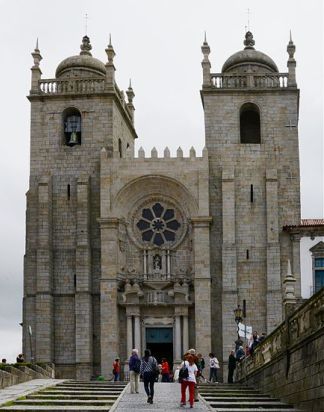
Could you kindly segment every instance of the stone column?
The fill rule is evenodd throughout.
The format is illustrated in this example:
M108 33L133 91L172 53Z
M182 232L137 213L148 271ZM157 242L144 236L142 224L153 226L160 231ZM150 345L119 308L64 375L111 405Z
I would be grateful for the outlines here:
M119 357L119 321L117 299L117 283L118 259L118 227L119 221L117 218L109 217L99 219L101 230L101 273L100 296L101 336L101 374L106 377L110 376L113 362L117 355Z
M179 315L176 315L175 318L175 340L174 344L175 350L174 359L175 363L180 363L182 358L181 349L181 319Z
M297 299L302 297L301 296L301 280L300 259L300 241L301 237L300 234L292 234L291 236L292 248L292 273L296 281L295 284L295 295Z
M282 299L281 280L280 257L279 229L278 220L278 192L277 169L268 169L266 172L266 200L267 222L267 312L266 321L267 331L268 335L275 327L281 323L283 317L282 312Z
M184 352L189 349L189 334L188 319L188 315L184 315L183 318L183 352Z
M52 182L50 176L45 176L40 179L38 186L38 239L36 259L37 264L36 281L36 331L31 332L36 335L35 341L36 345L34 357L37 362L53 362L53 347L54 349L53 334L53 308L54 304L52 292L52 287L53 281L52 276L53 269L52 246ZM25 329L30 325L24 325Z
M212 218L207 216L192 217L194 244L194 268L195 278L194 282L195 298L195 330L196 336L195 348L199 347L199 351L205 355L211 352L211 290L210 267L210 257L209 228Z
M138 307L138 312L135 314L134 319L134 343L136 350L137 348L140 355L142 353L141 346L141 331L140 312Z
M93 343L92 305L91 286L91 251L89 227L90 227L90 212L89 189L89 177L80 177L77 183L77 224L76 247L76 279L75 302L76 352L76 379L81 380L89 380L92 375L92 371L93 355L92 353Z
M133 348L133 327L132 316L127 314L127 353L126 360L129 357Z

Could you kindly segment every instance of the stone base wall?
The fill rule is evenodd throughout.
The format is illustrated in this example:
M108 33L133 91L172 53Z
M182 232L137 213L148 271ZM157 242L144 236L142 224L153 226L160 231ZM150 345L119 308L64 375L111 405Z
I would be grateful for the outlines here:
M275 396L307 412L319 412L324 410L324 288L318 292L296 311L265 340L258 345L253 356L249 356L237 366L237 380L257 388L262 392Z

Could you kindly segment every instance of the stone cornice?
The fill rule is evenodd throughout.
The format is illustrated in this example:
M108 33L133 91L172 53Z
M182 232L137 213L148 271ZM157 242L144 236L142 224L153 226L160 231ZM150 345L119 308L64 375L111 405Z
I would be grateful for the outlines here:
M212 217L210 216L198 216L194 217L190 217L192 218L190 219L194 227L194 228L201 227L209 227L209 226L212 222Z

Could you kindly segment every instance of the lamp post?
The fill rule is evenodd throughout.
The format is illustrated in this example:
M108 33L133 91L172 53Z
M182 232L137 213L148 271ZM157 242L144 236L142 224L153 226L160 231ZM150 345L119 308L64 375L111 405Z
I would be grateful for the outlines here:
M239 304L235 310L234 308L235 323L236 321L237 327L237 333L238 337L236 341L235 342L235 350L237 351L239 347L240 346L244 343L243 342L240 338L239 333L239 323L241 323L243 319L243 311L240 306Z

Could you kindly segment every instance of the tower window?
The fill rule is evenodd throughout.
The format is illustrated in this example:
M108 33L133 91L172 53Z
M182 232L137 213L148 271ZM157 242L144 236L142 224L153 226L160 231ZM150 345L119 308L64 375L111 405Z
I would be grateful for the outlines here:
M254 189L252 183L250 186L250 202L253 203L254 201Z
M70 146L81 145L81 113L77 109L73 108L69 108L64 111L63 115L64 131L64 141L65 145Z
M68 184L67 187L67 197L69 201L70 199L71 191L70 184Z
M247 103L242 106L240 112L240 142L244 144L261 144L260 121L260 113L258 108L255 104Z

